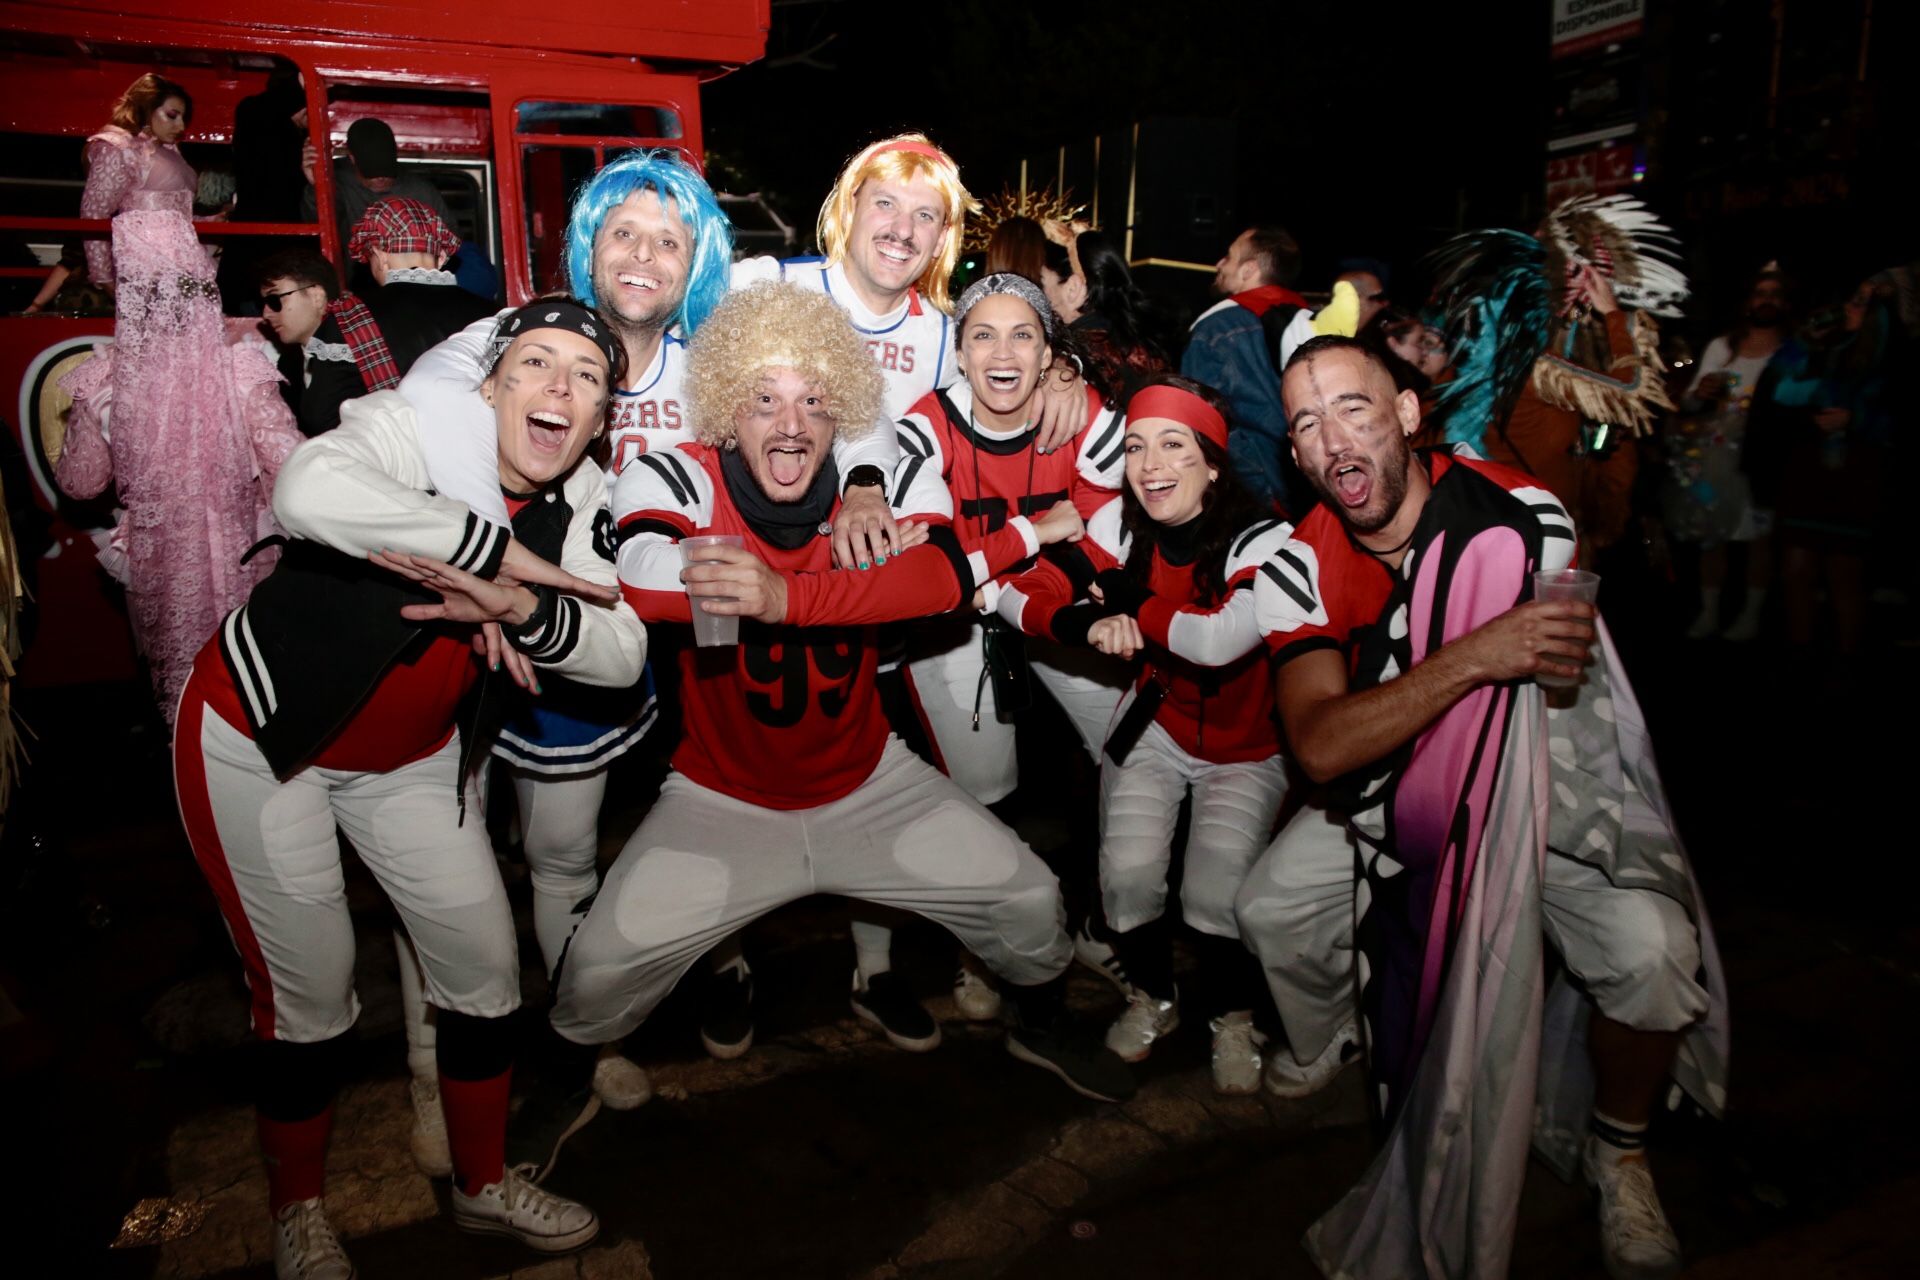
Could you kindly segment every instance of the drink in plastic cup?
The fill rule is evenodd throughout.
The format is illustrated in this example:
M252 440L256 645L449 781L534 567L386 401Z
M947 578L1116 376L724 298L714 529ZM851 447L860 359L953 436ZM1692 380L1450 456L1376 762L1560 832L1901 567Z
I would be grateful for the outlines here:
M1570 600L1590 604L1596 604L1600 578L1597 573L1576 569L1536 571L1533 576L1536 601ZM1536 684L1551 688L1569 688L1577 686L1581 681L1578 677L1570 678L1543 672L1536 675Z
M702 600L721 600L727 597L690 597L689 601L695 642L698 647L730 646L738 643L739 617L709 614L702 607ZM704 554L707 548L722 546L740 548L745 544L740 535L704 535L682 538L678 543L685 566L711 561L717 558Z

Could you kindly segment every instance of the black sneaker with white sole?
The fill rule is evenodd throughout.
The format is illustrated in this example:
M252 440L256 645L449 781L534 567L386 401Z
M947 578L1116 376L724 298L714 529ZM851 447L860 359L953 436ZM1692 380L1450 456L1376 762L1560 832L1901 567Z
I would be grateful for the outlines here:
M1133 1096L1137 1086L1130 1068L1104 1043L1102 1030L1060 1016L1041 1026L1025 1026L1016 1018L1006 1040L1008 1052L1017 1059L1053 1073L1077 1093L1099 1101L1122 1102Z
M709 975L704 989L700 1031L701 1042L706 1052L715 1059L730 1060L744 1055L752 1046L754 1036L751 974L744 960Z
M1102 935L1103 927L1096 925L1091 919L1082 922L1072 937L1075 959L1081 964L1112 983L1123 995L1131 996L1132 990L1123 962L1113 945Z
M899 975L891 971L876 974L864 983L856 969L850 1004L855 1015L881 1031L890 1043L908 1052L928 1052L941 1043L941 1032L938 1023L913 995Z

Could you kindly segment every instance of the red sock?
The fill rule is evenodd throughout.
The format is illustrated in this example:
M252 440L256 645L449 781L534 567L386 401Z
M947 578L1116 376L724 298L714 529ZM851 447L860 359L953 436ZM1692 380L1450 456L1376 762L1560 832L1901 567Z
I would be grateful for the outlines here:
M257 1113L257 1127L268 1176L270 1213L276 1214L288 1204L318 1197L322 1194L324 1182L324 1161L332 1119L332 1109L331 1105L317 1115L303 1121L287 1122L274 1120Z
M441 1098L446 1122L456 1185L465 1195L474 1195L487 1185L501 1181L504 1169L506 1126L512 1072L510 1068L489 1079L474 1081L453 1080L443 1074L440 1078Z

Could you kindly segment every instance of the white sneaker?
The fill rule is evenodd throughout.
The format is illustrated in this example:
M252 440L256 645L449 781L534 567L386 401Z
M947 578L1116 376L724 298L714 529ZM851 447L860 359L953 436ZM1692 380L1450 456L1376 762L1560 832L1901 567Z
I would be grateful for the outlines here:
M277 1280L353 1280L357 1273L341 1246L325 1213L322 1200L318 1197L285 1205L275 1217L274 1262Z
M644 1069L621 1054L617 1045L607 1044L599 1050L592 1078L593 1090L607 1108L618 1111L634 1110L649 1101L652 1095L650 1080Z
M1256 1093L1261 1083L1262 1060L1261 1047L1266 1038L1254 1028L1251 1011L1234 1011L1209 1022L1213 1037L1211 1066L1214 1091L1224 1095L1250 1095Z
M542 1253L564 1253L585 1245L597 1235L600 1224L596 1214L588 1207L547 1190L533 1181L531 1164L504 1169L502 1180L484 1187L476 1196L465 1195L456 1184L451 1196L456 1226L468 1232L509 1236Z
M1596 1154L1597 1139L1590 1138L1584 1156L1584 1172L1599 1194L1601 1244L1605 1269L1614 1280L1663 1280L1679 1273L1682 1260L1679 1246L1658 1199L1650 1169L1643 1158L1618 1161Z
M1124 1062L1137 1063L1147 1058L1155 1041L1178 1028L1179 1018L1176 1000L1157 1000L1144 991L1135 990L1130 996L1128 1007L1110 1027L1105 1038L1107 1047Z
M963 962L958 970L953 989L953 998L957 1012L966 1020L981 1022L997 1020L1002 1008L1002 995L986 976L978 972L969 964Z
M413 1160L420 1172L430 1177L445 1177L452 1173L452 1163L445 1119L437 1080L423 1080L416 1077L409 1082L414 1117L410 1137L410 1147Z
M1277 1050L1266 1057L1264 1080L1267 1091L1282 1098L1301 1098L1316 1093L1361 1055L1357 1025L1351 1018L1335 1034L1317 1057L1310 1063L1300 1064L1289 1050Z

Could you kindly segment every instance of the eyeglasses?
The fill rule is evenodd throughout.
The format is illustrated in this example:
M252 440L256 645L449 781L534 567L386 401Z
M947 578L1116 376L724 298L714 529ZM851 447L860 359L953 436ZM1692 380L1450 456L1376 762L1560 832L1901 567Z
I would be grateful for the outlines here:
M282 309L284 299L291 295L316 286L309 285L296 287L288 290L262 295L262 306L267 311L277 313Z

